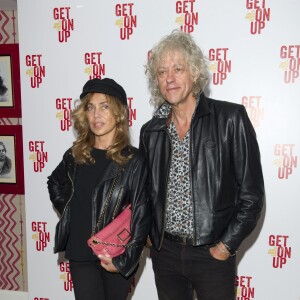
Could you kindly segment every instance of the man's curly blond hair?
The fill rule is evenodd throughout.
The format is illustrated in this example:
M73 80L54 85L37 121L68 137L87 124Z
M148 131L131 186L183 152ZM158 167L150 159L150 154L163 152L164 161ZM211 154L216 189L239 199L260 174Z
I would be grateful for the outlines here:
M175 51L179 51L183 56L185 58L191 73L194 79L193 94L196 96L202 92L206 85L209 77L208 73L207 62L201 50L194 40L192 36L179 30L174 30L171 34L164 37L160 40L158 44L154 46L150 52L150 56L145 68L146 68L145 72L148 80L148 85L151 96L150 103L157 107L161 105L165 100L161 94L159 89L157 77L157 68L160 61L165 53Z

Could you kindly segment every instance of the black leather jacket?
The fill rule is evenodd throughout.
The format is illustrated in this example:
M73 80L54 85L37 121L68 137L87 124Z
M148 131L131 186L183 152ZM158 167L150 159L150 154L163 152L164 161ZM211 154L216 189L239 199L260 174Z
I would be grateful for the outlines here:
M132 147L133 158L121 168L112 160L104 172L102 179L93 191L92 206L92 225L91 232L95 228L100 211L107 196L114 178L119 176L110 201L102 226L102 228L107 224L117 215L130 203L132 209L131 236L128 245L140 245L137 247L127 247L124 253L117 257L113 258L113 263L123 276L127 277L135 270L138 265L146 239L149 233L151 218L151 211L148 199L150 194L147 191L147 179L148 175L146 162L144 157L138 149ZM56 227L54 253L58 252L65 251L68 238L70 215L70 201L72 201L76 171L76 166L70 149L64 154L63 159L60 163L48 178L48 188L51 200L55 208L61 216L61 218Z
M221 241L229 247L231 251L237 250L242 241L249 235L256 225L263 205L264 195L264 185L259 150L254 130L243 105L209 99L202 93L190 127L190 173L194 220L194 228L193 245L207 245ZM172 150L170 138L167 129L167 117L159 118L154 116L150 121L143 125L140 136L140 147L146 154L148 161L151 177L150 189L152 205L153 222L150 237L155 249L160 250L163 241L165 222L167 187Z

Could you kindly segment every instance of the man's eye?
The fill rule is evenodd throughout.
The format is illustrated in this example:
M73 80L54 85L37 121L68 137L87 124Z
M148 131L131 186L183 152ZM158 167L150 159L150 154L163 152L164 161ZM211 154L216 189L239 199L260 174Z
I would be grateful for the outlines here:
M89 111L93 110L93 106L92 105L88 105L87 107L87 111Z
M101 109L104 110L105 110L109 109L109 105L107 104L103 104L102 106L101 104Z
M161 76L167 73L166 72L165 70L159 70L158 73L159 76Z

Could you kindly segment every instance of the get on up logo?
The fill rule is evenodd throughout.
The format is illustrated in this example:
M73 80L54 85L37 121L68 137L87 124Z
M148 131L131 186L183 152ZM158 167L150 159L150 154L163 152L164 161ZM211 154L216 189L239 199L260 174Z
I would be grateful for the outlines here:
M266 8L266 0L246 0L246 7L249 12L246 15L246 20L247 18L250 22L250 33L254 35L257 34L261 34L261 31L265 28L266 22L270 21L270 15L271 11L270 8Z

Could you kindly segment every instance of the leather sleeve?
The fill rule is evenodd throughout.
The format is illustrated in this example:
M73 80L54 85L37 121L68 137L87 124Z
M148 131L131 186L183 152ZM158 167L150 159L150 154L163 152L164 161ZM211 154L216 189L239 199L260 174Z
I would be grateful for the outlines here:
M132 208L131 231L131 238L125 251L123 254L117 257L113 258L113 263L123 276L128 277L137 269L150 228L151 222L151 209L149 204L148 181L148 175L147 164L145 159L141 152L137 152L132 161L133 165L130 169L130 173L126 175L128 179L129 195Z
M235 213L220 239L233 252L237 250L243 240L249 235L256 225L261 213L264 202L265 193L264 190L264 183L260 158L260 154L255 132L249 119L244 106L240 106L239 110L237 110L232 119L232 135L230 143L232 156L232 161L238 186L238 193Z
M68 193L68 189L70 188L68 185L67 160L68 161L67 157L71 155L69 151L67 151L64 155L63 159L48 178L47 184L51 202L52 202L54 207L59 213L61 215L65 206L66 202L66 197Z

